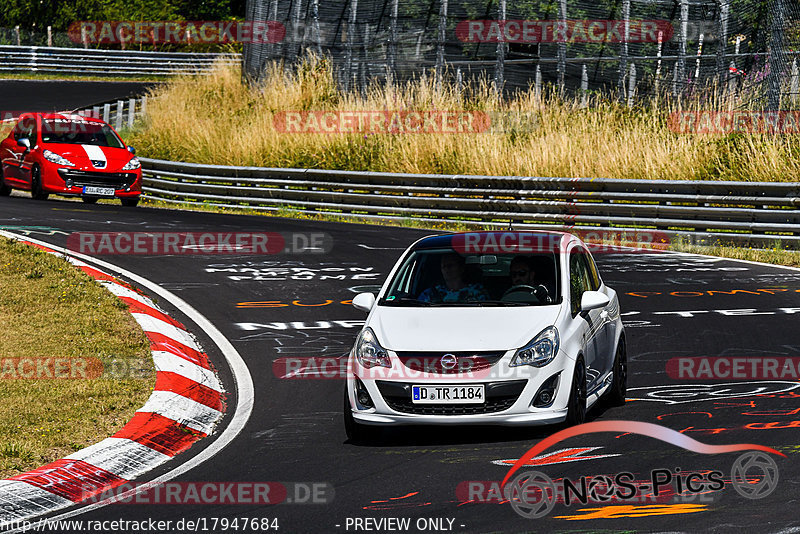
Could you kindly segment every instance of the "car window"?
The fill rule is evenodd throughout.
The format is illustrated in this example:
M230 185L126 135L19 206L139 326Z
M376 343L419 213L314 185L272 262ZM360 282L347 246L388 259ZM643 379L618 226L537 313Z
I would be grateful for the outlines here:
M570 255L569 266L570 264L570 303L573 316L577 315L580 311L581 300L583 293L592 287L590 271L585 255L578 251L573 251Z
M590 290L596 291L600 289L601 282L600 279L596 264L592 256L588 253L584 253L583 255L588 267L588 271L590 278Z
M105 124L71 118L67 119L43 119L42 126L42 143L80 144L119 148L124 148L123 144L110 127Z
M14 139L18 140L22 138L28 138L30 141L32 146L36 144L36 122L34 117L30 116L23 116L14 128Z
M525 255L513 253L503 254L458 254L451 248L437 249L423 249L412 252L403 262L390 282L386 294L378 304L382 305L425 306L448 305L477 305L481 303L497 305L539 305L556 304L561 301L559 289L557 253L540 253ZM514 271L519 272L524 266L530 273L528 279L523 282L511 278L512 264L516 266Z

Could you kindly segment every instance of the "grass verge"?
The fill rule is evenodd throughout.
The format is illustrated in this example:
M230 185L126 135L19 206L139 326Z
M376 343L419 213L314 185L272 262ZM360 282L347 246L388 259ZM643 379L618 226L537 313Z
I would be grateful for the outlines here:
M0 478L6 478L60 458L110 436L122 427L144 403L152 391L156 379L147 338L127 310L127 306L88 276L61 258L13 240L0 237L0 360L0 473ZM40 365L43 358L70 359L60 373L70 378L37 378L60 372L55 364ZM96 361L87 359L98 359L104 371L96 378L71 378L93 376ZM29 379L13 378L32 373L34 377ZM28 358L34 363L21 363Z

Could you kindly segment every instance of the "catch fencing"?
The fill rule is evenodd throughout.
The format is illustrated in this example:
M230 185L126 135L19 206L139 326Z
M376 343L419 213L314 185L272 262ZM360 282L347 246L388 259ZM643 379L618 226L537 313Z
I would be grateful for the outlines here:
M800 5L794 0L534 0L526 3L502 0L285 0L247 0L247 20L276 20L286 26L286 38L274 43L245 43L244 69L252 79L261 78L269 61L279 60L293 65L309 50L331 58L338 71L340 84L346 90L365 92L369 84L377 80L410 78L432 71L436 78L458 84L482 78L507 92L550 84L565 94L613 93L633 104L638 97L676 98L703 93L736 97L748 103L777 109L782 95L798 92L789 80L800 44ZM533 30L526 35L522 29L526 22ZM653 31L641 32L643 22ZM480 31L469 31L471 21Z
M425 221L450 221L469 225L560 230L585 232L596 231L606 235L657 230L659 235L700 244L729 244L800 249L800 183L641 180L414 174L202 165L142 158L145 198L172 203L190 203L251 210L280 212L292 210L344 215L367 219L411 219Z

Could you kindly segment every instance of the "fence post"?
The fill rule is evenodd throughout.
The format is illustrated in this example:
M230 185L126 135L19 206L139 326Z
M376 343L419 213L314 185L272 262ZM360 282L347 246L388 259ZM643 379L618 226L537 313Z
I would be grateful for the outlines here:
M696 65L694 76L694 83L696 84L700 74L700 67L702 51L704 38L704 34L699 34Z
M47 45L48 47L52 47L52 28L53 27L49 26L47 28Z
M141 96L140 114L143 118L144 117L146 113L147 96Z
M685 62L687 50L688 28L688 0L680 0L680 21L679 44L677 66L677 81L681 84L680 91L681 89L685 78L686 66Z
M361 92L363 96L366 96L367 88L367 82L368 74L367 70L368 66L368 47L370 27L368 23L364 23L364 36L362 46L362 59L359 64L359 70L361 85Z
M557 48L557 54L558 64L557 62L558 77L559 93L563 95L566 66L566 44L562 39L558 39ZM558 26L562 31L562 36L566 37L566 33L567 25L566 21L567 17L567 0L559 0L559 19Z
M105 123L109 123L110 117L110 103L105 103L103 106L103 114L102 118Z
M390 73L393 77L397 75L396 57L397 29L398 5L399 0L392 0L390 15L390 28L388 48L388 60Z
M798 70L797 59L795 58L792 63L791 70L790 90L792 102L796 105L798 98L798 92L800 89L800 73Z
M726 53L728 26L728 22L730 7L730 0L719 0L720 9L718 25L716 69L718 79L721 83L719 88L720 92L725 91L725 82L729 76L726 70Z
M623 28L623 36L620 48L619 70L618 87L620 100L625 99L625 87L626 75L628 72L628 37L630 33L630 0L623 0L622 8Z
M16 38L16 42L17 46L21 46L21 41L20 26L18 25L14 27Z
M312 0L312 21L313 27L314 41L316 45L316 51L319 56L322 56L322 39L319 22L319 0Z
M673 70L672 89L672 96L677 98L678 93L679 61L675 62Z
M85 27L82 23L81 28L81 38L84 49L88 49L88 35L86 25Z
M298 40L298 33L300 30L300 13L302 5L302 0L292 0L292 11L290 27L291 35L289 42L291 43L291 47L289 51L289 59L292 60L296 59L301 55L302 47L304 44L305 33L303 28L303 37Z
M496 60L494 76L494 86L498 96L502 96L504 81L505 44L502 39L499 38L496 49ZM506 18L506 0L499 0L498 5L498 19L504 26Z
M100 118L100 106L93 106L92 111L92 117L95 118Z
M435 68L435 81L437 91L441 89L442 78L443 74L445 57L446 31L448 8L448 0L440 0L440 8L438 25L437 48L437 52Z
M655 82L654 80L655 94L657 99L659 95L659 86L660 82L662 61L663 39L663 31L659 31L657 41L657 65L655 73Z
M456 70L456 92L459 98L461 98L462 93L463 89L463 78L462 71L460 67L459 66Z
M581 108L586 108L588 105L588 72L587 68L585 64L582 65L581 84Z
M128 115L127 120L128 128L132 128L134 123L135 117L135 107L136 103L135 99L132 98L128 100Z
M628 83L627 100L627 105L629 108L633 106L635 94L636 84L636 70L635 63L631 63L630 68L630 74Z
M785 14L783 0L774 0L771 13L770 35L766 68L767 72L767 82L768 86L767 93L767 106L769 111L777 111L780 107L780 82L784 67L783 35Z
M115 128L118 132L122 128L123 120L123 115L124 101L118 100L116 104L115 124Z
M353 65L354 61L353 52L353 43L356 33L357 7L357 0L350 0L349 4L350 8L349 19L346 38L345 54L346 52L345 63L344 81L343 85L346 92L350 87L350 81L353 75Z
M280 55L283 51L283 45L280 43L271 43L269 46L269 51L270 59L274 59L275 57ZM269 7L269 20L274 21L278 20L278 0L271 0ZM278 53L275 52L277 46Z
M535 74L535 85L534 96L538 103L541 99L542 91L542 80L541 69L539 64L537 64Z

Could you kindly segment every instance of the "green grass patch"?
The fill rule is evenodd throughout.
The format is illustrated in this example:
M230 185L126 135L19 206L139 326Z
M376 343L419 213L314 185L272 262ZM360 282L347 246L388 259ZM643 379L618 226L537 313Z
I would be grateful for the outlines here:
M146 401L155 384L155 373L146 336L127 310L127 306L88 276L61 258L13 240L0 237L0 359L0 399L0 479L40 466L104 439L119 430ZM35 362L42 358L70 359L70 365L92 358L102 363L103 374L96 378L35 378L45 374L37 372L29 379L12 378L21 368L8 366L17 359L30 359ZM73 376L93 376L89 373L68 373ZM24 366L22 372L29 372L32 367Z

